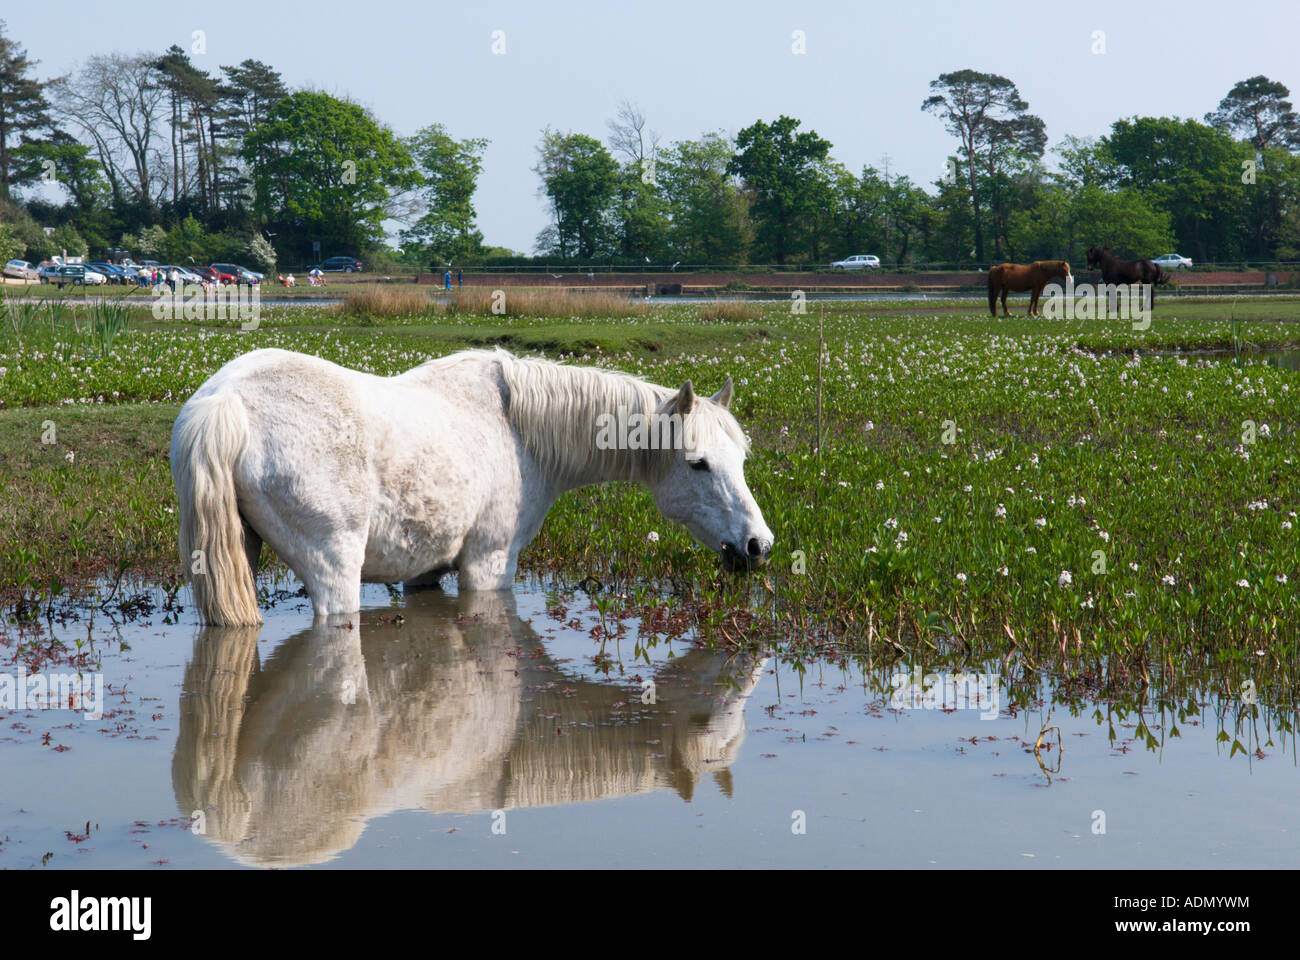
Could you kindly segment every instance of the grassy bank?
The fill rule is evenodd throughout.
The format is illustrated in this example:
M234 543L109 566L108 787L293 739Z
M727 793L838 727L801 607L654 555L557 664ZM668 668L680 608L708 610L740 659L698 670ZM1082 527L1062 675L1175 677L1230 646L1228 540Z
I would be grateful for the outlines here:
M766 637L853 649L983 649L1000 644L1060 659L1109 657L1148 667L1164 652L1295 662L1300 568L1297 374L1242 353L1161 357L1155 350L1300 343L1300 304L1238 304L1232 325L1227 304L1159 305L1150 330L1136 332L1123 322L994 320L978 309L930 314L842 305L823 311L822 444L817 448L818 308L800 317L779 306L763 307L758 321L705 318L695 307L611 319L477 316L377 318L358 324L325 312L270 315L255 332L241 333L229 324L133 323L106 347L88 334L68 349L68 330L0 335L0 482L8 495L0 512L0 588L10 600L125 565L146 569L174 563L174 505L165 452L175 406L226 360L252 348L274 345L309 352L374 373L392 373L465 345L504 343L518 350L616 367L670 385L689 377L710 393L731 373L738 389L734 410L755 441L747 478L777 540L774 561L762 576L737 579L720 573L713 557L661 518L646 493L614 484L563 497L523 559L524 566L604 583L611 603L649 602L666 594L689 603L700 629L722 638ZM57 427L57 444L40 443L45 421Z

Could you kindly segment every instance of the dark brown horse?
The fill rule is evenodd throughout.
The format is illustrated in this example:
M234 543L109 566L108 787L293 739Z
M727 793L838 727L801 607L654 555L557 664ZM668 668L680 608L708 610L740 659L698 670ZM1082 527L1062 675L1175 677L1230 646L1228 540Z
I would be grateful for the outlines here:
M1151 306L1154 306L1156 286L1167 282L1169 278L1156 263L1149 259L1141 259L1130 261L1122 261L1112 255L1109 248L1093 246L1088 249L1086 254L1088 267L1100 267L1103 284L1148 284L1151 288Z
M991 267L988 278L988 297L990 312L997 317L996 303L1000 294L1004 316L1010 316L1007 306L1007 292L1018 292L1031 291L1029 316L1038 316L1038 302L1044 286L1052 279L1064 279L1070 277L1070 264L1063 260L1044 261L1035 261L1027 265L1007 263Z

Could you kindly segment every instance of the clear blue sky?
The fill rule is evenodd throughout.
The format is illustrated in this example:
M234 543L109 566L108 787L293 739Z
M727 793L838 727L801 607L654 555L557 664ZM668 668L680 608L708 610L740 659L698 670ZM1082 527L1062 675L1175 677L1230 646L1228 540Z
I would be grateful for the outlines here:
M933 78L966 67L1007 75L1047 126L1050 150L1064 134L1102 135L1118 117L1142 114L1203 117L1238 80L1260 73L1285 83L1300 100L1300 5L1294 1L1012 2L963 3L904 0L807 3L556 0L550 3L333 2L173 2L151 7L73 1L53 8L36 3L3 11L9 35L26 46L42 77L69 71L91 53L161 51L174 42L189 50L192 30L206 31L207 54L192 58L204 70L256 57L281 71L288 85L318 88L359 101L403 136L431 122L443 122L454 136L491 139L475 204L486 241L528 251L547 218L532 168L539 131L547 125L606 139L606 123L623 97L638 103L665 142L720 128L732 133L756 120L792 114L833 143L833 156L856 171L889 155L891 169L929 187L955 145L938 119L919 110ZM506 54L491 53L494 30L505 31ZM806 54L791 53L794 30L806 34ZM1095 30L1105 31L1105 54L1091 53Z

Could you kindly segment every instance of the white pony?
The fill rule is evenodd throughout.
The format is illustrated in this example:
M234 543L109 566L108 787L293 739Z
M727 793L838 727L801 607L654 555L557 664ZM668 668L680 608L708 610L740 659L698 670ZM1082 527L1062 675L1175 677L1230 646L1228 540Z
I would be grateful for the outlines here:
M430 584L456 570L461 590L510 588L519 552L534 538L553 502L568 489L617 479L647 485L665 516L678 521L731 567L754 567L767 559L774 539L743 477L748 442L728 409L734 392L731 379L709 400L696 395L689 379L677 392L624 374L515 357L504 350L456 352L389 379L347 369L319 358L273 348L249 352L224 365L186 402L174 426L169 457L180 503L179 547L199 611L213 625L259 624L253 573L264 541L301 578L318 618L359 610L361 581ZM642 424L651 420L687 427L670 431L672 443L646 444ZM634 422L641 442L611 436L609 426Z

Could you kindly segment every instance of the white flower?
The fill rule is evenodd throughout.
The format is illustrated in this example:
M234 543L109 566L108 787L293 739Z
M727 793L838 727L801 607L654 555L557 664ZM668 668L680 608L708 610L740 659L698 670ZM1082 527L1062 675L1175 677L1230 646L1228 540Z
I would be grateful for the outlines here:
M964 486L964 492L968 493L972 491L972 486L968 484Z
M908 534L904 531L900 530L897 535L896 540L896 544L902 544L908 542Z
M839 481L837 485L846 489L849 485L847 482L843 481Z
M1066 570L1062 570L1058 578L1058 587L1064 587L1072 583L1072 575L1070 571Z
M1288 581L1286 574L1281 574L1275 578L1277 583L1282 584L1286 584Z
M956 579L960 582L964 584L967 580L967 574L960 572L956 575Z
M1026 548L1026 553L1035 554L1037 552L1035 547L1029 546L1031 547Z
M1258 432L1260 436L1266 437L1270 437L1270 429L1267 423L1259 425Z
M1243 577L1242 579L1238 580L1236 585L1240 587L1246 588L1250 587L1249 581Z
M647 541L653 543L659 541L659 534L655 531L650 531L647 535Z
M1003 565L997 572L1004 577L1008 575L1009 571L1007 566Z
M1281 525L1282 529L1287 530L1292 529L1292 523L1288 520L1284 520Z
M888 529L893 529L897 528L898 524L896 518L891 517L886 520L884 525Z
M942 518L939 516L935 516L933 519L936 524L940 524L942 522Z
M1006 516L1007 514L1006 508L1003 504L999 503L995 510L995 517L1001 518Z
M1176 581L1175 577L1171 574L1166 574L1162 579L1162 583L1168 586L1172 586L1176 585Z
M878 480L875 487L876 490L883 490L884 488L883 480Z
M1130 562L1129 567L1131 571L1136 572L1139 570L1138 565L1134 562Z
M1035 520L1035 523L1038 527L1043 528L1045 527L1047 522L1045 517L1040 517Z
M64 459L71 464L75 464L75 451L69 450L65 456Z

